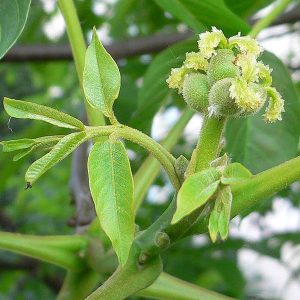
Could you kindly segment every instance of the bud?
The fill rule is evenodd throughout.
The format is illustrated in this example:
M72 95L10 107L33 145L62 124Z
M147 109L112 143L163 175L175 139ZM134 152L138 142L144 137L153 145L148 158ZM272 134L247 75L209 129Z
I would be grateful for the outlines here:
M209 87L207 78L204 74L200 73L191 73L187 75L186 74L183 85L183 90L182 94L185 101L191 108L195 110L203 113L207 113L208 101Z
M209 106L208 110L210 115L221 116L233 116L238 115L242 112L241 108L237 106L234 99L230 97L230 89L232 82L233 81L229 78L225 78L216 82L212 87L209 93Z
M211 58L208 69L207 73L210 86L212 86L215 82L225 78L233 78L237 76L238 74L238 69L236 65L234 64L235 56L232 50L228 49L221 49L217 50L216 55Z

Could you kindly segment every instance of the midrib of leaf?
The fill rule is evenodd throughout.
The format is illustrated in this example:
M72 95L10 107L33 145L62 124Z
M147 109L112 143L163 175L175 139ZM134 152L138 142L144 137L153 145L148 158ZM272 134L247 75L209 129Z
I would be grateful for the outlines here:
M114 203L116 215L117 220L118 232L118 237L119 241L123 240L120 233L121 228L120 226L120 222L118 204L117 195L115 181L115 175L114 160L112 148L112 144L110 142L109 144L109 151L111 162L111 167L112 181L112 185L114 197ZM123 250L122 248L122 252L123 253ZM122 254L122 256L124 255Z
M102 97L104 101L104 110L106 110L107 104L107 103L103 87L103 80L101 74L99 62L98 58L97 51L99 47L96 40L95 41L95 53L97 65L97 70L99 75L100 81L100 82L99 86L101 91Z

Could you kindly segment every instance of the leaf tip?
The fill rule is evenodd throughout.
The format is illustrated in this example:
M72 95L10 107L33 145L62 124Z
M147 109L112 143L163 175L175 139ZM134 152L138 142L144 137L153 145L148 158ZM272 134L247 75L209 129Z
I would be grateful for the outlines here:
M32 183L30 182L26 182L26 185L24 189L27 190L32 188Z

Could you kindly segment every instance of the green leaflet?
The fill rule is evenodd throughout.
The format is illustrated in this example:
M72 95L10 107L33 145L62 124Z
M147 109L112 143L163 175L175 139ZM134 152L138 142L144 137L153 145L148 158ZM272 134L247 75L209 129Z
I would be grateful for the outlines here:
M220 173L214 168L210 168L208 169L194 174L188 177L182 186L178 193L177 202L177 208L171 223L175 223L195 210L205 204L216 191L219 185Z
M64 136L60 135L62 136L57 135L59 136L47 136L34 139L35 144L30 148L28 150L28 148L22 151L13 157L13 161L17 161L29 154L34 150L41 151L50 151L59 141L59 140L63 138Z
M109 140L102 143L99 142L94 145L88 159L88 166L89 180L91 191L97 214L103 229L110 239L117 255L121 266L126 263L134 237L135 228L133 202L133 180L130 165L125 147L120 141L111 141Z
M222 175L221 180L222 184L226 184L226 185L238 182L241 180L250 178L252 175L250 171L241 164L239 163L231 163L233 164L229 164L225 169Z
M0 60L4 56L7 51L11 48L18 38L23 30L26 22L30 6L31 0L19 0L9 1L0 1Z
M33 139L18 139L20 140L16 140L4 141L0 142L3 148L2 147L3 152L10 152L18 150L26 149L32 147L34 144L35 143Z
M249 26L240 18L235 14L228 8L223 0L213 0L215 1L207 0L196 1L192 0L155 0L157 4L161 6L165 10L169 11L172 15L185 23L192 28L197 32L203 31L208 27L215 26L220 29L221 29L229 35L233 35L240 31L243 33L247 33L249 30Z
M4 98L4 107L6 111L11 117L25 119L32 119L41 120L52 124L57 126L66 128L84 130L84 124L79 120L69 115L49 107L29 102L11 99L8 98Z
M59 140L63 138L63 135L58 135L54 136L47 136L34 139L24 139L5 141L0 142L1 145L2 143L3 148L3 152L10 152L19 150L23 150L22 151L13 157L13 161L16 161L22 158L30 153L34 150L50 150L54 145L58 143Z
M232 194L230 186L223 186L219 189L216 201L213 209L210 216L208 228L210 236L212 241L215 242L217 239L218 234L220 234L222 240L224 240L228 237L229 229L229 225L231 213L232 198Z
M68 135L62 138L53 148L50 152L43 156L32 164L30 166L27 171L25 175L25 179L29 187L42 175L56 164L62 160L78 147L82 143L87 139L86 132L77 132Z
M94 27L92 41L86 52L84 72L83 75L83 87L86 98L92 107L99 108L105 116L110 117L114 115L112 110L113 104L119 93L121 81L120 73L117 65L113 59L103 46L99 40L95 29Z

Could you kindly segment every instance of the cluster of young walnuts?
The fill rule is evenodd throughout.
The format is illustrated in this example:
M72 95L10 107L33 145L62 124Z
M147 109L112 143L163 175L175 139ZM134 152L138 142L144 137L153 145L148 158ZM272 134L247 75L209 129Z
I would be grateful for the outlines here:
M284 101L279 93L272 85L271 69L258 59L263 50L256 40L248 36L241 36L239 34L228 39L224 36L223 32L213 27L211 32L205 32L201 34L198 42L199 48L199 52L186 53L186 58L181 68L173 68L167 82L170 88L177 89L178 93L182 94L185 101L190 107L200 112L209 116L225 117L230 116L234 117L251 115L259 111L268 99L268 105L265 111L264 118L266 122L273 122L277 120L281 120L281 113L284 112Z

